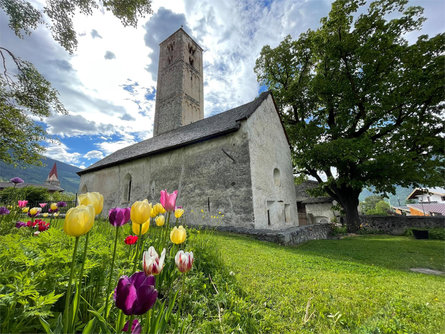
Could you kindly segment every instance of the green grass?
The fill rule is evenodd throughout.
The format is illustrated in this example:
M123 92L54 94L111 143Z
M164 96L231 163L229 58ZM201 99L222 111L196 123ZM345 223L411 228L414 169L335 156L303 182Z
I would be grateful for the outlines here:
M445 333L445 277L433 276L410 272L408 268L417 267L445 270L444 252L445 242L436 240L416 240L407 237L371 236L363 236L338 240L324 240L308 242L298 247L285 247L244 237L225 234L213 235L214 243L221 251L224 264L233 272L238 283L262 316L260 327L263 333Z

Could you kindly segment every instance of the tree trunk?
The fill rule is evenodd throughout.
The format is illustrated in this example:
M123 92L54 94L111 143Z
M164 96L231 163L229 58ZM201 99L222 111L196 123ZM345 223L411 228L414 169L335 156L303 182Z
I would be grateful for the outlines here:
M354 196L356 197L349 197L345 199L343 207L345 211L346 216L346 220L347 232L351 233L355 233L359 230L360 224L360 220L358 212L358 207L359 201L358 196Z
M347 187L335 188L335 198L339 203L345 211L347 231L350 233L354 233L358 231L360 226L360 220L358 212L359 199L359 195L361 191L353 188Z

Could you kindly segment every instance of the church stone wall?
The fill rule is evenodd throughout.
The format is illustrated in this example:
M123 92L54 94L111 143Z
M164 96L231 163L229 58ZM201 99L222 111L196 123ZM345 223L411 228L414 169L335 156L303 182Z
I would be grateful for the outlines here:
M271 96L269 96L249 118L245 124L249 139L249 154L250 152L253 202L256 229L282 229L298 225L298 218L296 204L296 198L290 148Z
M86 184L88 191L98 191L104 195L104 205L103 216L107 215L109 209L118 206L122 207L129 206L135 201L146 198L152 202L159 202L160 190L166 189L170 192L179 189L178 206L183 206L186 211L185 218L187 223L211 226L229 226L254 228L254 222L252 198L252 186L250 174L250 168L249 145L247 141L247 133L242 130L228 135L148 157L82 175L79 188L83 190ZM131 177L130 201L127 201L128 189L128 181Z

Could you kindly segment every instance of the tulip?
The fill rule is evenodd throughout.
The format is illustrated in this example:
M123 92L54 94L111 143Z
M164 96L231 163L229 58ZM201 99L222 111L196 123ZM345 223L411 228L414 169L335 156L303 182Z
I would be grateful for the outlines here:
M10 182L15 184L15 185L20 183L24 183L24 180L18 177L13 177L15 178L11 178L10 181Z
M151 275L155 275L159 274L162 270L164 266L164 262L166 251L165 247L162 252L160 258L153 246L151 246L148 250L143 253L143 259L142 263L144 271L147 276Z
M158 214L163 214L167 211L164 208L161 203L156 203L153 208L156 212Z
M85 234L89 232L93 226L94 222L95 214L95 208L91 205L80 205L76 207L69 209L66 215L64 225L64 230L67 235L78 237Z
M138 236L134 236L130 235L126 237L124 241L127 245L131 245L136 243L138 239Z
M40 213L41 209L41 208L34 207L32 208L28 211L28 216L33 217L37 216Z
M23 213L27 213L29 211L29 207L23 207L22 210Z
M67 203L63 201L59 201L57 204L57 205L59 208L62 207L66 207L67 205Z
M42 216L46 218L47 216L48 218L48 213L43 213Z
M131 330L131 334L140 334L141 332L141 327L140 323L138 319L134 319L132 325ZM129 323L131 321L127 321L124 326L122 330L123 332L127 332L128 331Z
M95 215L97 215L101 213L103 208L103 203L104 199L102 195L100 193L96 192L88 192L84 194L80 194L78 197L78 201L80 205L91 205L94 207L95 211Z
M185 252L181 250L179 251L178 251L175 257L175 263L177 267L180 272L185 273L191 270L193 263L194 259L193 256L193 252Z
M148 220L147 222L141 225L142 224L137 224L133 223L132 226L132 230L134 234L139 235L137 236L144 235L148 230L150 225L150 221Z
M28 202L27 200L19 200L18 202L18 206L21 208L27 207L26 206Z
M121 226L129 222L130 218L130 208L113 208L109 210L109 220L110 224L116 227Z
M184 211L182 208L176 208L174 214L177 219L181 217L183 215Z
M0 207L0 215L6 215L10 213L10 211L5 207Z
M28 225L24 222L19 221L15 223L17 224L15 226L16 228L20 228Z
M160 216L156 217L155 222L158 227L159 225L159 227L164 225L165 221L165 216L163 215L158 215Z
M58 217L60 213L59 212L55 212L53 215L54 217Z
M149 204L147 199L146 199L142 201L136 201L131 207L131 213L130 211L131 219L132 223L137 224L143 224L145 223L149 220L152 209L152 206L150 202Z
M47 204L48 203L39 203L39 206L43 209Z
M154 286L155 286L155 276L146 276L144 272L135 272L132 276L122 276L119 280L116 288L114 297L115 299L116 307L122 310L125 315L141 315L145 313L153 306L156 301L158 293Z
M175 244L179 244L183 243L186 239L186 231L182 225L178 227L179 228L175 227L173 228L170 234L170 237L171 241Z
M178 193L178 190L176 190L172 193L170 194L166 191L168 190L161 190L160 202L164 209L169 212L174 211L176 202L176 198Z
M55 213L58 209L58 207L56 203L51 203L50 205L50 209L52 213L54 211Z

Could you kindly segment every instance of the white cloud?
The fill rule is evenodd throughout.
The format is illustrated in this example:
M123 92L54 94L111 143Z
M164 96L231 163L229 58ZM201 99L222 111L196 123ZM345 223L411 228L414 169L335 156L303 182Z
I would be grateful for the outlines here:
M76 152L70 152L70 149L64 144L59 142L59 143L55 142L57 143L48 143L44 155L50 158L64 162L73 165L78 166L80 163L81 154Z
M88 152L83 156L88 160L95 159L102 159L104 156L102 152L97 150L93 150Z
M129 138L125 138L117 141L107 141L99 143L96 143L96 146L107 155L117 151L118 150L126 147L136 143L137 142L133 139Z

